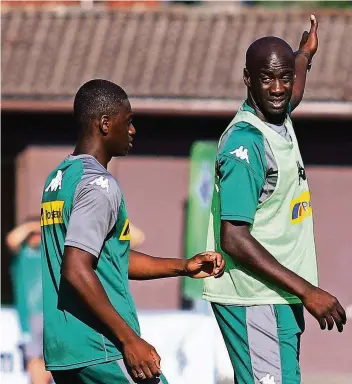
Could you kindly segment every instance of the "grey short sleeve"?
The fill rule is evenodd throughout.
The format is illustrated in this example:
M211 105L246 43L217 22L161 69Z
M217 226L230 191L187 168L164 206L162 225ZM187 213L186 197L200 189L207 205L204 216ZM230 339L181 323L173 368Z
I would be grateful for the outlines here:
M117 184L116 180L110 176L100 176L96 174L88 174L82 180L78 186L74 197L73 208L70 217L65 242L65 246L72 246L83 250L92 254L98 258L106 238L116 223L121 197L121 192Z

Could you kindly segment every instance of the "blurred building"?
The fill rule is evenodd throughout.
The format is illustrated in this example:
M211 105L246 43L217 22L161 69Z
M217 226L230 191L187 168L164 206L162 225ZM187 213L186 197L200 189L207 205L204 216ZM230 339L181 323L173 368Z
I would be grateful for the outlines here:
M131 221L146 231L146 241L141 250L160 256L183 257L184 207L187 199L189 171L188 155L194 140L217 140L246 95L242 77L246 49L253 40L264 35L275 35L286 39L296 50L303 31L309 28L309 12L300 10L269 10L230 4L219 7L201 6L167 6L166 2L79 2L38 2L4 1L2 11L2 230L2 238L13 225L38 211L42 188L46 175L71 149L76 139L71 111L74 94L82 83L93 78L105 78L120 84L128 93L136 116L134 120L137 131L133 152L126 158L113 161L109 170L119 178L126 195ZM310 178L316 215L316 230L322 284L337 294L343 303L352 302L348 263L350 251L349 222L352 212L350 193L352 186L352 45L352 11L326 10L314 12L319 20L319 50L308 78L304 101L294 114L297 135ZM131 284L138 308L178 309L181 305L179 279L150 283L139 282ZM2 244L2 261L3 301L11 302L11 293L7 271L9 255ZM315 370L326 367L325 349L314 351ZM318 335L337 348L347 347L346 338L339 341ZM332 363L336 370L349 370L347 358ZM314 339L320 331L315 327L305 338L314 347Z

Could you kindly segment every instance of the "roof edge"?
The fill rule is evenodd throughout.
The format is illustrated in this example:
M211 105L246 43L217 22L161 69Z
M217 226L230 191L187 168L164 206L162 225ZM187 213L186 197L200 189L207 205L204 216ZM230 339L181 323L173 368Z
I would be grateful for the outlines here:
M42 7L37 7L32 5L28 5L23 7L18 7L8 6L3 4L1 10L2 15L14 13L20 13L28 15L34 15L42 13L47 13L64 16L69 15L77 15L88 14L93 15L125 13L144 14L147 10L149 14L154 14L205 15L212 15L216 16L223 15L231 15L235 14L241 16L245 16L249 13L259 15L267 14L276 15L289 15L296 16L309 15L313 13L317 16L334 16L347 17L352 16L352 10L348 8L321 8L317 7L297 8L268 8L261 5L260 4L254 7L249 7L239 3L225 3L221 5L211 6L188 6L180 4L166 5L166 6L146 8L143 4L131 8L129 7L113 8L98 6L88 9L84 9L79 6L67 6L58 4L54 4Z
M243 102L239 100L202 99L170 99L148 98L138 98L130 97L130 101L134 112L138 114L201 116L232 116ZM72 111L73 99L57 100L15 100L1 100L1 110L5 112L17 112L66 113ZM352 102L312 102L308 101L303 103L294 111L293 115L297 117L312 118L337 118L346 119L352 117Z

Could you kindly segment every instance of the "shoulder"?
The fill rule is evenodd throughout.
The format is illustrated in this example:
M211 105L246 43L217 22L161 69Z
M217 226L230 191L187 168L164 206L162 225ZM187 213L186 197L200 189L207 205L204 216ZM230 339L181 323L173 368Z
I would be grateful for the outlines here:
M262 133L256 128L252 125L246 122L238 122L230 128L227 132L222 138L219 147L218 153L218 157L238 155L241 153L247 152L251 158L253 155L260 156L264 155L264 137Z
M89 195L93 198L101 198L109 201L115 204L120 202L122 196L122 192L120 187L116 179L103 167L99 163L93 159L87 158L89 159L84 158L82 161L83 169L83 173L79 183L78 184L76 190L76 196Z

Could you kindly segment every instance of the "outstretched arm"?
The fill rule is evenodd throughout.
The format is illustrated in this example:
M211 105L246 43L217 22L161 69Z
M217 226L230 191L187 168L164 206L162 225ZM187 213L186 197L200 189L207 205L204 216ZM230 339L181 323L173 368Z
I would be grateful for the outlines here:
M295 64L295 70L296 76L292 95L291 100L291 111L295 109L299 104L302 100L305 88L308 66L317 50L318 46L318 40L317 33L318 23L315 16L311 14L311 27L309 33L305 31L302 36L301 41L299 45L299 49L296 53Z
M202 278L211 276L220 277L224 271L225 263L220 254L213 252L206 252L199 254L188 260L172 258L160 258L154 257L138 252L131 250L129 265L129 278L133 280L147 280L170 277L183 276L187 276L195 278Z

